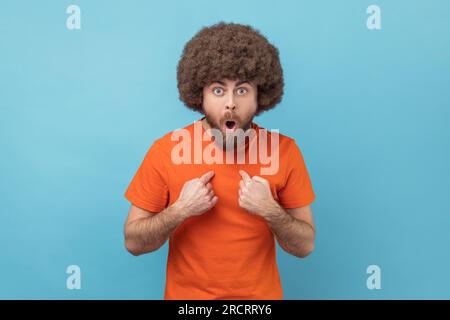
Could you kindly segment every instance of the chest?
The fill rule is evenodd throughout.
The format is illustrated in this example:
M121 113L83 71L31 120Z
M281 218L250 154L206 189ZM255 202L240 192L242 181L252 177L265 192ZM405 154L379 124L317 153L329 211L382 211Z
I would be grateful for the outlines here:
M170 196L170 203L173 203L178 197L185 183L188 181L199 177L212 169L215 173L214 177L210 181L215 192L218 197L223 199L227 199L231 197L237 196L239 188L239 184L242 178L239 173L239 170L244 170L252 177L256 175L268 180L272 194L275 200L278 200L278 193L284 186L286 182L283 170L279 170L278 174L272 175L261 175L261 166L258 164L251 165L247 164L243 165L237 164L191 165L181 164L183 165L174 166L169 173L168 185Z

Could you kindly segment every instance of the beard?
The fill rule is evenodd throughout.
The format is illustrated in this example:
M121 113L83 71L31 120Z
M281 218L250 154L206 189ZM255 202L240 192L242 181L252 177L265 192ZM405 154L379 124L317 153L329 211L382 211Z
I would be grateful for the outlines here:
M240 118L235 114L228 112L222 118L218 119L214 119L209 115L205 113L205 119L211 129L215 129L221 132L223 139L222 144L222 148L229 150L232 148L236 149L238 146L238 141L245 141L242 136L245 136L247 131L251 128L252 120L253 122L254 115L248 118L244 119ZM233 132L227 132L227 123L234 122Z

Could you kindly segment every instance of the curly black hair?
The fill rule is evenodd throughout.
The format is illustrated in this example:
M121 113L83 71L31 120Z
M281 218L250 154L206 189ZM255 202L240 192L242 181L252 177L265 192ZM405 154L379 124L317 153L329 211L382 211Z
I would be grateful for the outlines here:
M257 101L258 105L257 114L275 107L281 100L283 94L284 80L278 49L274 46L257 30L248 25L220 22L209 27L203 27L184 47L177 69L177 76L179 95L180 100L188 107L203 114L203 88L215 81L226 78L232 80L245 80L253 82L257 86L258 92Z

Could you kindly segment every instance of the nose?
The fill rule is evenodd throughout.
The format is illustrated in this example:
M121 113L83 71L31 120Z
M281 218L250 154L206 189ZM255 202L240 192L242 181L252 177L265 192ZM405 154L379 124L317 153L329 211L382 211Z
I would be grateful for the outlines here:
M230 110L234 111L236 109L236 105L234 99L233 94L231 94L228 99L226 105L226 110Z

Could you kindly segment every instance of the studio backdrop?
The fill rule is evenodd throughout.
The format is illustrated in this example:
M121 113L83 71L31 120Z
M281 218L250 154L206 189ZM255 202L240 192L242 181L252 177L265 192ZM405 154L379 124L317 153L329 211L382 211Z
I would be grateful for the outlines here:
M314 253L302 260L276 248L285 299L371 299L450 298L450 42L450 3L444 0L390 1L379 0L323 1L153 1L10 1L0 2L0 299L163 299L168 245L155 252L135 258L124 246L123 228L130 204L123 195L152 142L164 134L198 120L200 115L186 108L177 96L176 67L185 43L203 27L222 21L248 24L261 32L279 49L285 80L283 100L276 108L254 119L264 128L280 128L280 132L295 139L303 154L316 196L312 205L317 232Z

